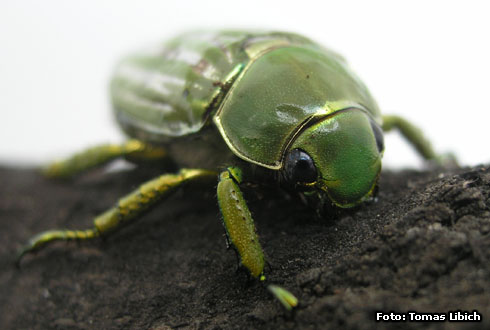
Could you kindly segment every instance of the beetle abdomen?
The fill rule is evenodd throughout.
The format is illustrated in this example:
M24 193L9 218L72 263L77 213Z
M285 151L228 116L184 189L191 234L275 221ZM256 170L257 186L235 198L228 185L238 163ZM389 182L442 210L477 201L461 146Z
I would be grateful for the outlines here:
M278 32L274 33L235 31L222 31L220 32L196 32L184 34L156 48L127 57L117 67L111 85L111 95L117 119L123 128L129 135L151 142L166 142L170 138L195 133L208 123L209 117L220 105L229 88L241 71L252 58L259 56L261 52L268 48L293 44L303 44L312 47L319 47L308 39L294 34Z

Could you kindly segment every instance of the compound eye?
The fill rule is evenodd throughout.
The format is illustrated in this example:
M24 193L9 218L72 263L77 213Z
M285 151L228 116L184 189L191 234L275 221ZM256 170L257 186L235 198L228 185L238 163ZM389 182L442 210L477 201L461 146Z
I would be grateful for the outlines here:
M291 183L310 183L316 181L317 177L317 171L313 161L311 157L307 153L299 149L295 149L290 151L285 160L285 166L284 170L286 179Z
M376 123L371 120L371 126L375 137L376 143L379 153L381 153L384 149L384 139L383 132L377 123Z

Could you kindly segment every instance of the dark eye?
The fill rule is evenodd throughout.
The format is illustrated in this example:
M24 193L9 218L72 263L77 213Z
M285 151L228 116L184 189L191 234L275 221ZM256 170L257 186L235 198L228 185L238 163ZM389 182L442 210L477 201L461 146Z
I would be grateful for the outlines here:
M384 149L384 139L383 132L379 126L378 124L371 120L371 125L375 138L378 150L381 153Z
M299 149L295 149L290 151L285 160L285 165L284 169L286 178L289 182L294 183L309 183L314 182L317 178L317 171L312 159L307 153Z

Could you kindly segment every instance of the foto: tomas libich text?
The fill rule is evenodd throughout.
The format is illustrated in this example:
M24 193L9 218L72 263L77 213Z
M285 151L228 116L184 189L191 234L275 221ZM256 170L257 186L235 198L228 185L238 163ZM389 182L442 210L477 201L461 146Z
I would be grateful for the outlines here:
M401 312L397 312L389 311L391 312L375 311L375 321L380 322L482 322L482 315L476 310L470 311L464 311L458 310L456 311L452 311L437 313L426 313L413 311Z

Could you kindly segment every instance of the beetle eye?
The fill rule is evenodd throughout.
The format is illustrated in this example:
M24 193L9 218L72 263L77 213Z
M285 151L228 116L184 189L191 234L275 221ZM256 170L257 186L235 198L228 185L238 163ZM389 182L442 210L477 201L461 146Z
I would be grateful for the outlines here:
M379 153L381 153L384 149L384 139L383 132L379 126L378 124L371 120L371 125L375 138L377 146Z
M299 149L293 149L287 156L285 160L285 166L284 170L286 179L292 183L309 183L314 182L317 178L317 171L312 159L307 153Z

